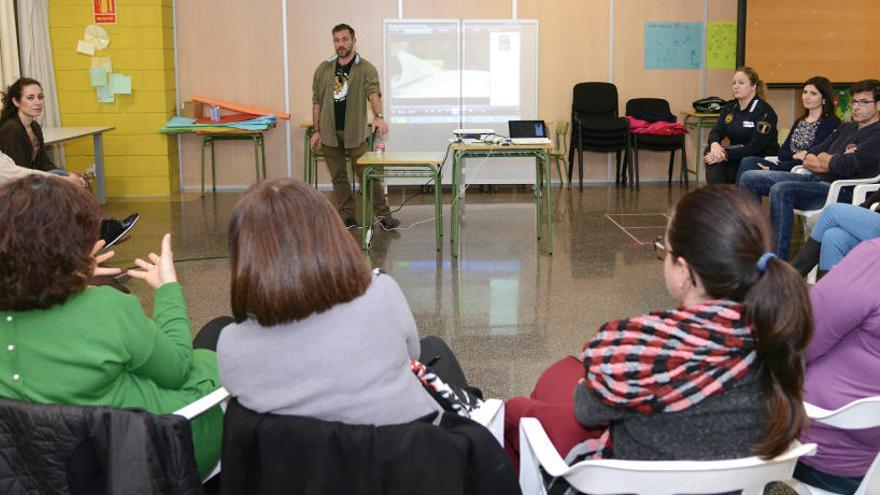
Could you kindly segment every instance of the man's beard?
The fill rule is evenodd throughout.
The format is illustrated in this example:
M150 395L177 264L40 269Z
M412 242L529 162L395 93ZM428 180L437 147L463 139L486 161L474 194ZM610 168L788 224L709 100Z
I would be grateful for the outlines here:
M337 54L339 58L346 58L351 54L351 50L341 49L337 51Z

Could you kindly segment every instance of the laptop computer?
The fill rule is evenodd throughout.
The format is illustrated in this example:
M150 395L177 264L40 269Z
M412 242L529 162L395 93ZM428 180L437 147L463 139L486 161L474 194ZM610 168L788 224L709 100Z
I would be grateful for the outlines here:
M550 144L551 142L548 136L546 123L542 120L508 120L510 138L512 144Z

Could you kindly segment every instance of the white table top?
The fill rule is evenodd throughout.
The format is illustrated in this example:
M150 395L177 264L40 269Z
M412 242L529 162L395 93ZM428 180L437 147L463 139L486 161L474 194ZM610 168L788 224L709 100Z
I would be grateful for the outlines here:
M46 127L42 128L44 140L44 144L52 144L96 134L115 129L115 127L109 126L104 127Z

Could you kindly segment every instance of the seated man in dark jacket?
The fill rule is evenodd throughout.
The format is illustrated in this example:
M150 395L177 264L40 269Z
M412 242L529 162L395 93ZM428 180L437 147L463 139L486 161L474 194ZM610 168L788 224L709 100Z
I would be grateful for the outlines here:
M783 259L788 259L792 230L794 209L809 210L821 208L827 197L831 182L840 179L864 178L876 176L880 168L880 81L871 79L859 82L851 87L853 105L852 116L853 122L842 124L822 143L809 149L802 164L811 174L776 171L747 171L741 177L738 186L751 193L760 201L761 196L769 196L771 220L775 231L775 253ZM840 202L851 202L851 191L841 191Z

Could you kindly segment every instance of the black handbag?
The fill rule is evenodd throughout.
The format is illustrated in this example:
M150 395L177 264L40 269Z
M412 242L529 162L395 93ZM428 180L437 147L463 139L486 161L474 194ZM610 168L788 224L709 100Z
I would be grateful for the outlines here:
M711 96L697 100L692 103L695 112L700 113L719 113L721 109L727 101L717 96Z

